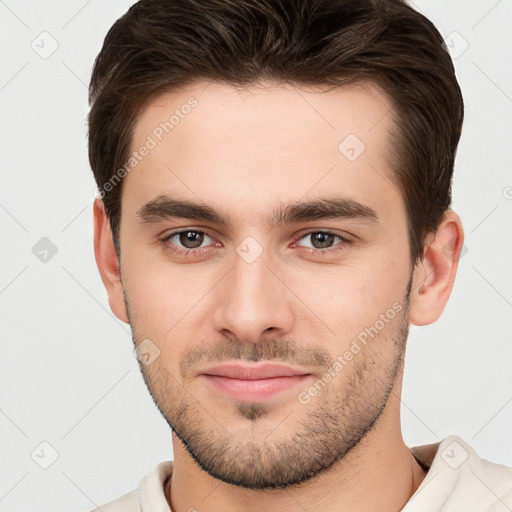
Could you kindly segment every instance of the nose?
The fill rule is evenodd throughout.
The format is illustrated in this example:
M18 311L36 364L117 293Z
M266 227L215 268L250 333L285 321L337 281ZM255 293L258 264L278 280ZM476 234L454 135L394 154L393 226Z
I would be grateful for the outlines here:
M279 276L280 272L276 265L272 265L264 252L254 261L249 263L237 254L234 257L234 263L232 269L221 282L222 286L216 287L218 295L216 303L216 308L213 316L214 328L229 338L235 338L244 343L254 343L259 341L264 334L281 337L291 332L294 318L292 304L293 294L283 278Z

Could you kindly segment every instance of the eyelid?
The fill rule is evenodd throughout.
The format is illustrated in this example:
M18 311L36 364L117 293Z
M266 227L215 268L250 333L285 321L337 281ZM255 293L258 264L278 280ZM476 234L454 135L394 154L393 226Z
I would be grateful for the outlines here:
M324 254L333 253L345 249L347 245L351 245L354 241L352 235L338 233L334 230L328 229L317 228L302 232L290 246L297 246L307 250L311 254ZM177 228L166 233L160 240L162 244L174 246L170 250L175 254L188 256L189 252L193 255L199 255L208 250L211 245L207 246L188 249L179 247L169 241L175 236L185 232L191 231L203 234L213 239L216 246L220 242L215 242L215 238L208 228L188 227ZM328 234L339 238L341 241L333 246L324 249L320 249L298 245L300 240L314 233L319 233Z
M209 246L193 248L189 249L180 247L175 244L171 243L171 239L177 235L191 231L194 232L203 234L214 240L215 245L219 242L215 242L215 238L208 229L195 227L191 227L179 228L169 231L163 236L159 238L161 243L167 246L171 246L170 251L179 255L184 254L186 255L191 252L196 255L201 253L208 249Z
M314 233L322 233L340 237L348 240L353 238L353 236L345 232L339 232L335 229L327 228L311 228L304 231L297 235L296 240L298 240Z
M161 236L160 239L164 241L169 239L176 235L186 232L191 231L201 233L206 235L210 237L210 238L214 238L211 233L207 228L202 228L191 226L192 227L177 228L169 230L171 231L166 231L164 236Z

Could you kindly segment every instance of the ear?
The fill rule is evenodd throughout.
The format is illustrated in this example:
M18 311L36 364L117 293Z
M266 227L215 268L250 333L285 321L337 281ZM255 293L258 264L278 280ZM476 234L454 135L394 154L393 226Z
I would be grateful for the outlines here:
M417 326L431 324L439 318L443 311L451 293L453 286L463 245L464 237L462 223L459 216L453 210L448 210L436 232L430 236L425 247L423 260L417 263L414 271L409 316L409 322Z
M94 247L96 263L104 285L107 290L110 308L117 318L126 323L130 323L128 317L125 304L118 259L116 252L110 227L102 199L96 199L93 206L94 224Z

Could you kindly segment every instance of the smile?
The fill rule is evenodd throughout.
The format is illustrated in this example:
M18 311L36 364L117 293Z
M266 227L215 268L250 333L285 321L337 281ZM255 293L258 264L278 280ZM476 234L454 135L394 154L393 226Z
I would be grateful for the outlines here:
M204 371L201 375L212 389L234 399L253 402L263 402L283 392L291 389L299 384L303 384L312 375L302 370L293 368L285 365L264 363L259 365L233 364L227 364L214 367Z

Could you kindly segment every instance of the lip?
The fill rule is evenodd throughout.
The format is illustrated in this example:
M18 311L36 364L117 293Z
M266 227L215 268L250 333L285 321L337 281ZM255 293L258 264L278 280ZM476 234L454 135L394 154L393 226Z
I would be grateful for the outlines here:
M280 364L267 363L259 364L249 364L232 363L215 366L200 373L213 389L231 398L243 401L260 402L267 400L280 393L291 389L309 378L311 374L303 370Z
M227 363L210 368L205 371L201 372L202 374L246 380L255 380L282 377L290 377L310 374L302 370L293 368L287 365L272 363L249 364L235 363Z

